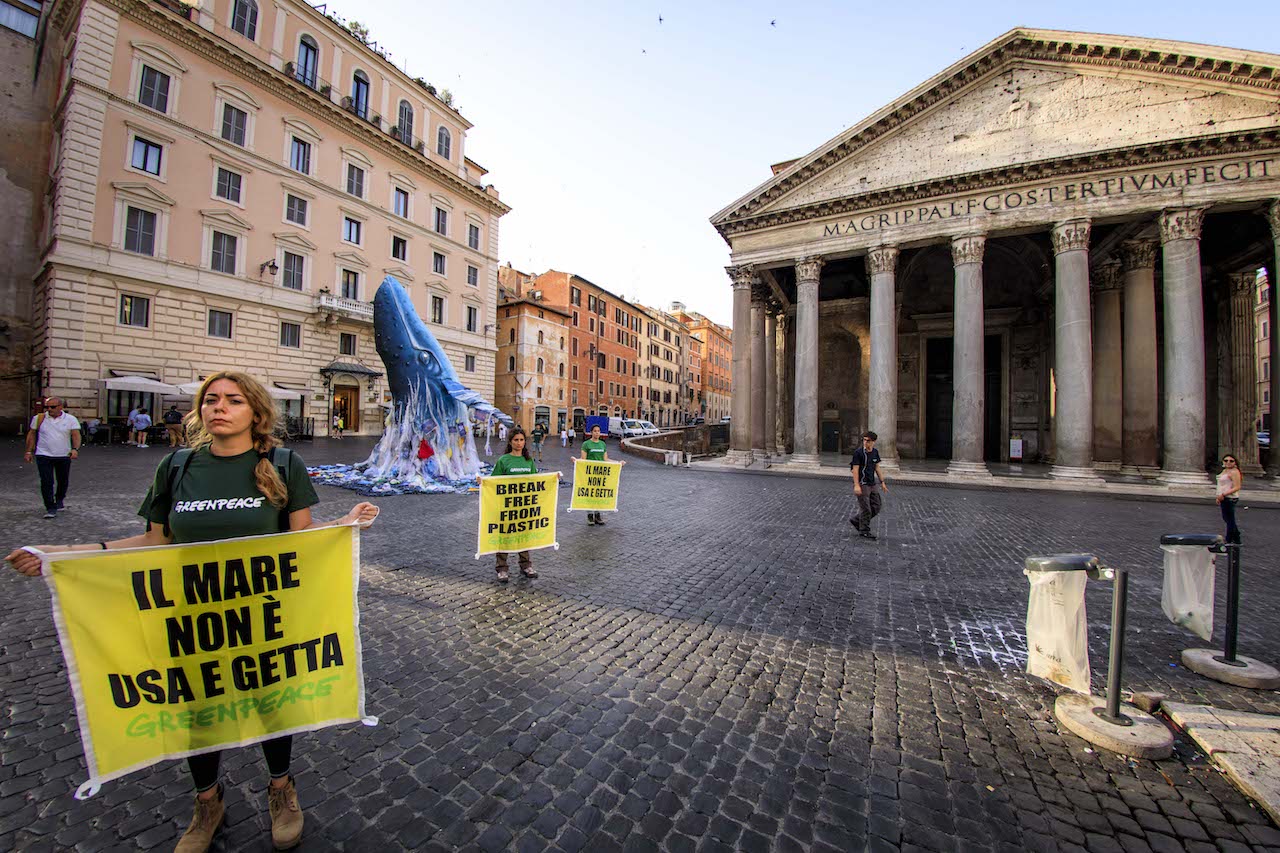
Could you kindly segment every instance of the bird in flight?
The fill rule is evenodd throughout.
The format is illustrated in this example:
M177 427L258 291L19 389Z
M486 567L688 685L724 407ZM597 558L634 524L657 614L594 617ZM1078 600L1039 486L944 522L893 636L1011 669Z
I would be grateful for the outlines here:
M661 24L663 23L663 18L660 14L658 17L658 23Z
M772 27L776 27L776 19L772 19L774 20L771 20L770 25Z

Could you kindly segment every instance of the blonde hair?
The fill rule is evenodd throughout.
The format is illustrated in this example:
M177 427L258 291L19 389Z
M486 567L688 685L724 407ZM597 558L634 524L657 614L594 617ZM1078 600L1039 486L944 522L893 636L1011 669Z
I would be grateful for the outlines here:
M255 469L256 486L273 507L284 508L288 498L287 487L267 454L280 443L276 436L277 416L275 406L265 387L253 377L239 371L219 371L205 378L194 398L191 411L185 416L184 421L189 446L195 449L207 447L214 437L206 430L201 414L202 405L209 388L214 382L225 379L237 385L253 412L251 431L253 447L260 457Z

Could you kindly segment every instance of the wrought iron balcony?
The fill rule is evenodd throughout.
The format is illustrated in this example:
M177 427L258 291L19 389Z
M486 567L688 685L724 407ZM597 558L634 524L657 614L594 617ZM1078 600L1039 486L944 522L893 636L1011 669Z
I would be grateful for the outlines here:
M332 88L330 83L320 78L314 73L309 74L306 70L299 67L293 62L286 62L282 73L298 82L318 92L323 96L331 99Z
M335 295L327 290L321 290L316 297L315 308L318 313L324 313L328 315L327 319L331 321L341 317L371 323L373 319L373 307L372 303Z

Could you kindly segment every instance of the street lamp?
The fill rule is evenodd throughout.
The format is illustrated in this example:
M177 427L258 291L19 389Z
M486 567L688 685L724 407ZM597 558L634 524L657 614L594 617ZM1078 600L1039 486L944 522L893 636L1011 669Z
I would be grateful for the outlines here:
M259 275L261 277L264 271L268 271L272 277L275 277L279 270L278 264L273 257L271 260L261 263Z

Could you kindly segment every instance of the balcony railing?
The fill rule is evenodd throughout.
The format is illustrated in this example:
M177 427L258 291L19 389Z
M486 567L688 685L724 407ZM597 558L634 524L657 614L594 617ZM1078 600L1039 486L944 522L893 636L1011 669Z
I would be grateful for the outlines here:
M191 20L194 10L194 6L177 0L154 0L157 4L175 13L188 20Z
M322 291L317 294L315 307L318 312L327 312L336 316L340 316L372 323L373 319L373 307L371 303L339 296L327 291Z
M305 70L300 68L293 62L287 62L284 67L285 75L331 99L332 85L315 74L307 74Z

